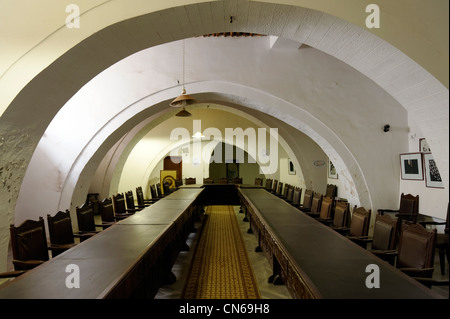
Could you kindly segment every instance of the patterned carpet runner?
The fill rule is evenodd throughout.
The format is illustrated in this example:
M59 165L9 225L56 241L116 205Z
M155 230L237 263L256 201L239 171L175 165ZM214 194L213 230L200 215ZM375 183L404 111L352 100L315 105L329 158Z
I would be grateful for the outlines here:
M259 299L260 295L251 266L249 262L234 211L232 206L208 206L205 215L206 221L200 237L197 246L183 293L182 298L189 299Z

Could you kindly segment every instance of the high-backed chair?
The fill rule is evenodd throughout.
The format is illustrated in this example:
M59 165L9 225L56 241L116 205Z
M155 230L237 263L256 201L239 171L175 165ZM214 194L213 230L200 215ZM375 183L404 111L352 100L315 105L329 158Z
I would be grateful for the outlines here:
M289 185L289 189L288 187L285 200L289 203L292 203L293 199L294 191L295 187L293 185Z
M150 188L151 198L152 196L151 200L154 202L158 201L160 198L159 196L158 198L158 193L156 189L156 187L153 183L151 186L150 184Z
M443 275L445 275L445 255L447 259L447 263L449 263L449 207L448 203L446 222L428 221L423 221L419 223L425 227L428 225L438 226L439 225L446 225L442 233L440 232L436 234L436 248L438 248L441 273Z
M185 180L185 184L188 185L196 184L196 178L186 178Z
M371 210L366 210L363 206L358 207L355 205L352 215L350 228L347 230L345 235L351 240L361 245L361 239L368 239L368 234L370 222ZM366 244L363 244L363 248L364 246Z
M311 208L310 210L305 210L301 209L303 212L312 217L319 217L320 213L321 205L323 197L323 195L319 193L314 193L314 194L312 199Z
M95 234L101 232L97 230L97 227L104 228L108 227L106 224L105 226L98 224L96 224L93 210L92 206L89 204L89 205L84 204L79 207L77 205L76 210L77 218L79 233L82 234ZM87 238L79 238L83 240Z
M300 205L301 196L302 192L302 188L298 187L295 187L293 191L293 195L291 204L296 207L299 207Z
M255 183L253 183L257 186L262 186L263 181L262 178L257 178L259 177L255 178Z
M10 226L11 244L14 269L20 273L21 270L30 270L40 265L49 260L49 250L60 249L63 247L56 245L48 245L45 229L44 219L40 216L37 221L31 220L27 220L17 227L13 225Z
M314 192L311 190L306 188L303 200L303 202L299 207L299 209L305 212L310 211L311 209Z
M378 213L381 215L388 213L395 213L395 216L400 219L400 223L403 221L407 221L412 223L416 223L418 214L419 206L419 195L415 196L410 194L406 194L402 193L400 199L400 205L398 210L386 209L378 209Z
M151 198L145 198L143 190L141 186L137 186L136 189L137 198L138 206L149 206L155 202L155 200Z
M278 181L279 180L274 179L272 183L271 190L272 193L275 193L277 189Z
M269 191L271 191L272 187L272 184L273 180L271 179L266 179L265 189Z
M317 216L317 220L323 222L327 223L332 221L332 210L334 202L334 199L330 197L322 197L322 201L321 202L319 216Z
M321 221L325 224L330 226L331 228L336 230L341 229L346 229L348 225L349 213L349 206L348 202L340 201L336 201L334 210L334 214L332 222L328 221Z
M283 199L286 199L287 197L287 192L291 186L290 184L285 184L284 188L281 192L281 195L279 197Z
M136 206L133 193L130 189L130 191L125 192L125 199L126 203L127 211L133 213L137 212L143 209L145 207L140 207Z
M112 196L115 216L122 217L127 217L134 214L137 210L128 210L125 203L125 196L121 193Z
M129 216L124 215L126 216L115 215L114 210L113 202L111 198L105 198L100 202L99 203L99 208L103 224L107 227L112 225L118 221L123 219Z
M71 220L70 211L66 210L66 212L60 211L53 216L49 214L47 216L47 221L49 233L50 241L51 245L55 247L52 251L52 256L54 257L67 250L75 246L75 238L79 238L81 241L85 239L89 238L94 235L93 233L79 234L74 234Z
M212 184L214 183L214 179L210 177L206 178L203 178L203 184Z
M283 182L280 182L277 184L277 188L275 194L276 196L280 197L282 193L283 186Z
M420 277L431 278L433 273L434 255L436 236L436 229L429 231L419 224L407 224L403 223L401 234L398 245L398 253L396 267L405 273L413 277Z

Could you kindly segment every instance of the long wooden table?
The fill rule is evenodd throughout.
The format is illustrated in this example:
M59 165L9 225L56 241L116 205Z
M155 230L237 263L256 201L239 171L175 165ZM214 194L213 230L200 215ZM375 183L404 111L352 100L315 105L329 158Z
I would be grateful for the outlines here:
M257 250L263 250L273 265L274 273L270 280L276 282L284 282L294 298L361 299L365 298L374 299L380 298L384 299L399 298L403 299L416 298L424 299L440 297L429 289L333 230L303 213L288 203L267 191L263 189L247 188L239 188L239 194L242 206L250 222L250 228L257 237L259 243ZM372 271L366 272L366 266L374 264L379 267L380 288L367 288L366 280Z
M193 229L194 221L201 207L200 201L203 188L196 189L180 189L130 217L117 223L82 243L0 287L0 299L12 298L17 299L37 299L41 298L48 299L60 298L81 299L110 298L153 298L161 285L171 276L171 269L181 249L186 249L186 238ZM80 276L80 288L67 288L66 281L74 272L66 272L66 267L70 265L77 265Z

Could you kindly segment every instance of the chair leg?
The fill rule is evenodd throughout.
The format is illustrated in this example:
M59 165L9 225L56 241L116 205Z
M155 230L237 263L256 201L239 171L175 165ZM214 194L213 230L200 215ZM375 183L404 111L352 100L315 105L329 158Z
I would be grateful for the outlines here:
M441 275L445 275L445 249L444 247L440 247L439 250L439 256L441 272ZM448 249L447 251L447 260L448 258Z

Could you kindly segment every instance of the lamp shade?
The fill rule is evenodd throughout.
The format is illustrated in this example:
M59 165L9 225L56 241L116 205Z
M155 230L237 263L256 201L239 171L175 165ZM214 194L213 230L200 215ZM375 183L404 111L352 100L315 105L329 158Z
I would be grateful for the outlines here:
M186 94L182 94L173 100L169 105L172 107L179 107L186 106L193 103L196 100L190 96Z

